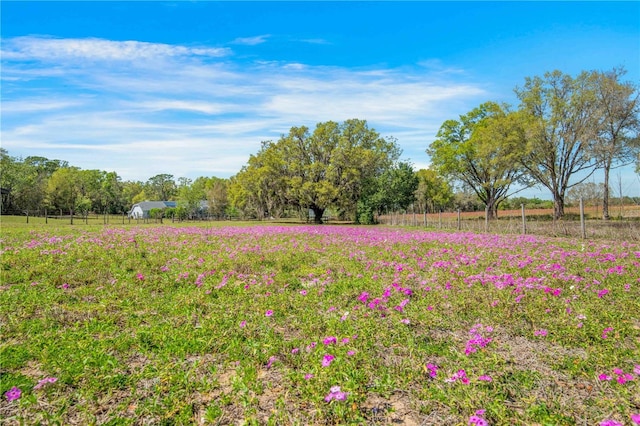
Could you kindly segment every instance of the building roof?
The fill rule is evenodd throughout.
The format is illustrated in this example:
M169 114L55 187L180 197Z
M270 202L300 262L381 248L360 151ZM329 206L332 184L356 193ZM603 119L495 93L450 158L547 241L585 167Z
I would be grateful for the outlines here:
M146 211L153 209L163 209L167 207L176 207L176 202L162 201L145 201L137 203L132 206L132 210L137 206L139 206L141 210Z

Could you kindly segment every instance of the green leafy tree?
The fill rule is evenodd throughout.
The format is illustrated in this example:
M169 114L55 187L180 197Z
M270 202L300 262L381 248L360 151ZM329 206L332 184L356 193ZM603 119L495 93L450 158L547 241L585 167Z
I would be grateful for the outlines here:
M66 161L56 160L50 160L44 157L32 156L23 159L11 157L6 149L0 149L0 186L9 191L3 211L17 211L21 212L27 210L34 211L44 207L47 191L47 183L50 177L58 168L67 166Z
M54 171L48 182L47 189L47 197L49 205L54 208L69 212L72 217L77 210L77 206L81 203L83 207L87 204L81 191L82 186L80 169L76 167L64 167Z
M421 169L416 172L418 180L418 186L415 192L416 196L416 201L420 210L427 212L436 212L451 205L454 198L453 190L447 181L434 170L430 169Z
M280 189L287 204L293 207L313 210L315 223L321 223L324 212L329 206L345 212L350 211L355 216L358 202L368 186L374 185L379 176L393 164L398 158L400 151L393 139L383 138L363 120L351 119L340 124L331 121L318 124L312 134L307 127L294 127L276 143L266 143L265 151L274 150L275 164L269 166L269 174L276 177L276 192L280 195Z
M103 177L100 191L102 195L103 209L112 214L126 211L127 205L124 198L123 189L123 184L120 178L116 172L106 172Z
M165 201L172 200L177 193L177 187L172 174L158 174L148 179L145 188L145 193L150 197L149 201Z
M3 215L9 212L15 211L17 208L15 204L15 192L21 181L21 177L24 176L21 163L18 159L11 157L6 149L0 147L0 187L8 193L2 195L2 202L1 211Z
M418 187L419 181L418 177L413 170L412 166L406 162L400 162L395 165L384 172L379 179L379 189L382 194L382 206L392 210L398 210L405 211L416 201L416 197L415 193Z
M356 222L363 224L370 224L375 223L375 213L380 214L387 210L395 211L400 210L406 211L408 207L414 203L416 199L415 193L418 186L418 178L410 164L406 162L398 162L383 172L376 181L374 185L369 185L361 196L358 205L358 212Z
M228 196L232 206L242 211L244 216L262 219L267 215L280 217L287 203L286 185L285 180L284 160L276 145L271 142L263 142L261 149L256 155L251 155L247 165L231 180L228 191Z
M125 181L122 185L122 192L123 202L126 207L129 208L134 204L138 202L147 200L149 199L145 192L145 184L140 181Z
M179 181L177 193L178 202L180 206L183 206L187 213L187 217L192 218L196 216L200 208L201 201L205 200L205 195L203 189L198 185L193 185L191 180L187 178L182 177L177 180Z
M382 138L362 120L348 120L341 124L331 121L318 124L312 134L307 127L292 127L289 133L276 142L269 141L263 142L260 152L250 157L248 164L233 178L228 191L232 205L245 211L253 211L256 217L264 217L265 213L276 217L288 207L304 212L308 210L313 211L315 222L320 223L325 210L330 207L344 212L349 211L355 214L358 202L366 187L373 184L383 171L397 159L399 151L394 141Z
M526 78L524 87L514 89L521 102L520 109L526 116L526 148L520 162L533 179L550 190L554 201L554 218L558 219L564 215L565 196L568 189L586 180L593 174L599 163L592 154L599 135L600 120L599 115L599 105L594 89L594 74L585 72L574 78L559 71L553 71L541 77ZM578 173L580 178L575 180Z
M490 218L495 217L499 205L509 194L510 188L514 183L527 184L525 171L517 162L525 138L519 114L509 112L507 107L488 101L456 120L447 120L436 135L437 139L429 145L427 153L431 158L433 167L441 174L462 183L472 189L483 203L487 206Z
M620 81L627 72L621 68L615 68L608 72L595 72L594 89L599 108L600 127L597 140L593 152L604 172L604 179L602 199L603 205L603 219L609 220L609 175L612 168L628 165L634 162L640 154L640 143L639 139L640 129L640 108L639 93L637 85L628 81Z
M106 195L102 190L106 172L99 170L79 170L78 173L80 195L88 199L89 203L87 211L96 211L103 212L106 207ZM86 201L83 206L87 206Z

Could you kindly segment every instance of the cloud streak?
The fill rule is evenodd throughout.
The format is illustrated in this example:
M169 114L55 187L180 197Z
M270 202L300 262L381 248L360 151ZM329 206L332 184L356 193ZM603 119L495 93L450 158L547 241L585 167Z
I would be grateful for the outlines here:
M253 46L261 44L266 42L270 35L266 34L262 35L251 37L238 38L233 41L232 44L237 44L242 45Z
M178 46L174 45L136 41L116 41L93 38L77 39L66 39L25 36L3 40L2 55L4 60L38 60L46 62L54 62L71 59L102 61L126 61L145 60L170 57L198 56L203 57L220 57L229 55L232 51L227 48L195 47Z

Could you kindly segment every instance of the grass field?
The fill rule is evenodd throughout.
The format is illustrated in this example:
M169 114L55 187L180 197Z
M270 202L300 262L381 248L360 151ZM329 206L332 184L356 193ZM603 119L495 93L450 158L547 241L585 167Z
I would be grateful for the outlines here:
M536 237L425 231L384 227L322 226L193 225L58 225L3 221L0 300L0 423L12 424L234 424L313 425L336 424L472 425L640 425L640 245L628 242L609 243Z

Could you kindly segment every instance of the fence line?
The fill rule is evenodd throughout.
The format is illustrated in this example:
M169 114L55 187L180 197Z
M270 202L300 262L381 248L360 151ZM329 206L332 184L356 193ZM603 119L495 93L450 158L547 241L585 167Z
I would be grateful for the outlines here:
M419 214L395 212L377 217L378 223L393 226L407 226L435 230L455 230L464 232L508 234L523 234L590 239L602 239L634 241L640 241L640 210L640 206L634 206L638 209L630 209L632 213L623 218L606 220L589 218L583 203L582 208L565 209L566 217L558 220L553 220L546 215L546 211L528 210L522 205L520 209L508 212L500 211L498 218L490 220L487 211L481 212L462 212L458 210L454 212L423 213Z
M551 210L535 209L526 210L523 204L519 210L499 211L497 219L489 220L487 211L465 212L457 211L429 213L425 212L393 212L376 217L379 224L395 226L408 226L431 230L449 230L478 233L523 234L590 239L604 239L626 241L640 241L640 206L626 206L624 211L625 217L606 220L589 218L594 209L584 208L565 208L566 217L560 220L551 220ZM124 214L105 214L71 215L59 212L40 211L23 211L26 223L34 223L34 218L40 218L36 223L63 223L81 226L85 224L160 224L159 220L151 218L141 219L131 218Z

